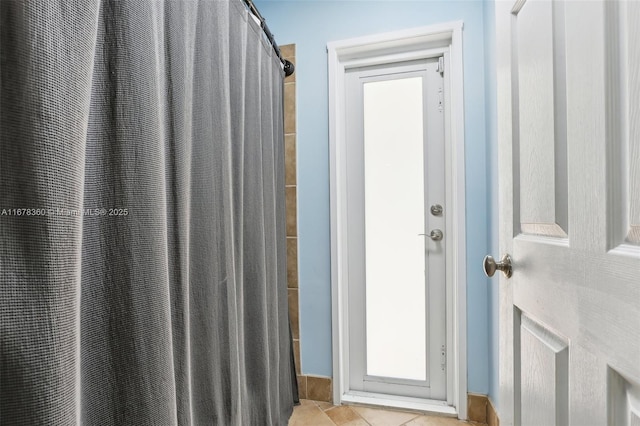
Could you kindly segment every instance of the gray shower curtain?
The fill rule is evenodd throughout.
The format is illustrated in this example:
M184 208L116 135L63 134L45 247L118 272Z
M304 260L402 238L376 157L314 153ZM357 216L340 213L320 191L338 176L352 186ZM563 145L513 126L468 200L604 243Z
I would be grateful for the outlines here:
M293 403L291 355L287 307L284 214L282 71L276 56L240 0L60 0L36 1L0 0L0 424L6 425L286 425Z

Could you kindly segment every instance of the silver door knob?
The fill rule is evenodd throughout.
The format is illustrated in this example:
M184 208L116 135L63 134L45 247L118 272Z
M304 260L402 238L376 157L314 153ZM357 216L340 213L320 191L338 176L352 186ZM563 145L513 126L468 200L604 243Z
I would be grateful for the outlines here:
M489 255L485 256L483 263L483 268L485 273L487 277L492 277L497 270L502 271L506 277L506 278L510 278L512 276L512 272L511 259L509 255L505 254L499 263L495 261L493 257Z
M441 241L443 238L443 232L439 229L435 229L430 232L429 237L434 241Z

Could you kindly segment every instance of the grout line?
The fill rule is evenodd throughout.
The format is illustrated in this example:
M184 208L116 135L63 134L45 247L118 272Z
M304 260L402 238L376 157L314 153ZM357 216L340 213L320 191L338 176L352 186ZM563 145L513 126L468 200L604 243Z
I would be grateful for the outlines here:
M406 425L414 420L415 420L420 417L422 416L420 415L415 416L417 417L412 418L398 426L406 426Z
M312 400L314 404L316 409L322 413L331 423L337 426L336 424L326 413L317 403L319 401L314 401Z
M356 413L356 415L362 419L367 425L371 426L371 424L361 415L357 411L350 407L350 408L352 412Z

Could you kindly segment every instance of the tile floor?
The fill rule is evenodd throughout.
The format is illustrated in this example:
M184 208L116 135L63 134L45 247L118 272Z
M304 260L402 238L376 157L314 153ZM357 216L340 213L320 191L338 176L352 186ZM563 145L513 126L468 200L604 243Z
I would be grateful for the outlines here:
M418 413L386 410L374 408L351 406L335 406L329 403L306 400L302 400L300 405L295 407L293 414L289 422L289 426L413 426L445 426L468 425L482 425L479 423L462 421L451 418L422 415Z

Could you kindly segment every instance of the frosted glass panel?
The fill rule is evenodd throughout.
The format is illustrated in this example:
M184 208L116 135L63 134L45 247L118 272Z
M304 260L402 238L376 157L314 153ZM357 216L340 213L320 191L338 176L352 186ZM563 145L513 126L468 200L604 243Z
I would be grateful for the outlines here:
M363 87L364 107L365 208L367 375L418 380L426 380L425 259L425 238L417 235L425 231L422 78L418 77L365 83Z

